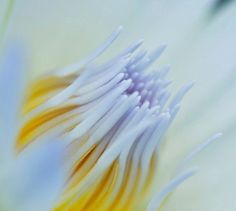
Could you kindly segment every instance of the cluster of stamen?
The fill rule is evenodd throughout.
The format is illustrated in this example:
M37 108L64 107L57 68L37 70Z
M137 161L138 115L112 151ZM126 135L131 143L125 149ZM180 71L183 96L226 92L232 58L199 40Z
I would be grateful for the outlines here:
M119 198L119 207L125 207L131 197L132 193L141 193L148 184L156 165L156 158L162 138L179 109L179 103L192 84L183 87L168 104L170 94L166 87L171 83L165 77L169 70L169 65L151 72L149 66L161 55L166 46L161 46L151 53L139 49L142 43L141 41L136 43L105 64L97 65L93 62L111 43L119 33L119 29L91 56L80 63L58 71L54 73L54 77L61 78L73 75L74 79L71 83L54 94L44 102L27 113L24 122L27 126L28 121L34 119L40 122L41 131L39 136L51 130L59 132L74 149L70 156L70 163L73 172L69 189L63 197L62 201L63 207L69 208L75 206L80 202L80 207L89 207L89 200L80 201L81 197L96 183L103 180L109 170L112 179L114 164L118 163L119 167L111 187L109 182L104 182L104 187L112 189L111 193L105 194L100 198L109 197L109 203L105 205L100 201L101 210L112 210ZM124 184L127 188L122 192ZM135 177L139 171L139 177ZM87 210L93 210L92 206Z

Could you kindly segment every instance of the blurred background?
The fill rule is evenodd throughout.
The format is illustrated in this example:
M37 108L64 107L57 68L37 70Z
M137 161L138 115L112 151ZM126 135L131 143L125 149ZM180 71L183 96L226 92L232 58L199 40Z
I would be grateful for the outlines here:
M213 134L219 132L223 133L222 138L199 155L190 165L199 165L201 169L197 176L187 182L176 191L162 210L169 211L175 210L186 211L209 211L236 210L235 194L236 174L235 162L236 156L236 54L236 1L230 0L116 0L33 0L0 0L0 24L4 26L0 34L1 44L6 47L13 41L20 41L26 46L30 80L45 72L66 66L83 58L91 52L113 31L120 25L124 26L124 31L117 42L99 59L103 61L111 57L131 43L141 38L145 40L144 47L151 50L161 44L167 44L168 48L156 64L156 68L171 63L171 71L168 78L175 80L170 89L175 93L179 87L191 81L196 81L195 86L183 101L181 110L176 120L167 134L167 144L163 146L160 168L160 181L164 182L181 158L195 146L205 140Z

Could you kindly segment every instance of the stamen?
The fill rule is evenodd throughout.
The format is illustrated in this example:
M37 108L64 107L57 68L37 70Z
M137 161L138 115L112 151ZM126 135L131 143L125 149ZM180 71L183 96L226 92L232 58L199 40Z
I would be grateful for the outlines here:
M160 207L165 198L174 190L182 183L187 179L194 175L197 172L198 168L192 168L194 169L190 169L185 172L181 173L180 175L176 177L171 181L157 194L153 197L148 206L147 211L157 211Z
M66 190L58 204L59 208L75 210L88 209L91 197L98 194L96 205L102 210L112 210L119 205L120 209L134 206L130 203L133 199L137 204L139 194L145 194L155 175L154 169L157 165L157 155L159 155L161 143L166 132L180 108L180 102L188 90L192 87L192 83L187 85L180 89L170 103L168 102L171 95L167 86L172 82L165 79L170 68L169 64L156 71L151 72L147 69L158 59L166 47L162 45L150 54L145 50L138 49L144 41L138 41L104 64L96 65L95 60L117 37L121 30L120 27L94 53L85 60L56 72L54 76L60 80L64 77L70 76L70 82L49 95L43 92L32 100L36 101L41 97L47 96L46 100L27 113L22 124L26 129L20 139L18 145L23 147L33 141L39 136L43 136L55 131L63 137L70 153L66 160L71 169L71 175ZM187 173L178 178L159 196L160 200L185 178L191 174ZM100 194L99 187L104 184L109 189ZM110 183L105 182L108 174ZM30 139L23 138L30 134ZM32 127L37 133L31 132ZM104 199L108 203L103 203Z

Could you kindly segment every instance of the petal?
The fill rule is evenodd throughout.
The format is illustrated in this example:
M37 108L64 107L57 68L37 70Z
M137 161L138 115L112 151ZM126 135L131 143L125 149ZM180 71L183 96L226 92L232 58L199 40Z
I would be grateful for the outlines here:
M5 192L1 192L2 198L0 202L1 206L4 205L8 209L24 211L37 210L51 210L55 204L59 196L62 192L66 177L65 167L63 161L65 149L65 146L61 140L57 140L52 137L48 137L44 140L41 140L33 144L22 152L16 160L12 163L4 177L1 178L0 183L1 189Z
M164 205L162 211L176 210L181 211L185 211L189 210L194 211L200 211L198 210L208 211L234 210L236 205L235 200L235 179L236 175L234 166L235 154L235 133L233 137L227 137L227 139L219 141L218 143L208 149L194 160L190 165L193 165L193 162L199 166L201 166L199 172L188 182L182 186L181 186L175 191ZM224 139L223 135L221 139Z
M14 143L18 125L18 116L20 111L21 103L23 96L23 90L24 72L25 68L23 60L23 53L21 48L15 46L10 48L6 54L2 59L1 57L0 68L0 114L1 118L0 127L0 143L1 147L0 152L1 160L5 156L13 155L13 145Z
M132 0L110 1L106 0L84 1L73 1L69 3L65 0L59 1L53 0L49 2L46 0L37 1L33 3L28 0L24 0L16 4L15 16L8 34L10 40L16 36L24 39L30 46L35 59L32 65L33 71L45 71L70 64L77 60L78 57L82 57L100 43L103 37L118 26L122 25L127 29L124 41L120 41L116 48L120 49L135 39L144 38L147 42L149 46L156 46L156 43L167 43L172 46L171 52L179 42L178 38L184 36L191 26L202 13L207 10L211 1L184 1L181 3L170 0L164 1L140 0ZM58 10L52 10L55 4Z

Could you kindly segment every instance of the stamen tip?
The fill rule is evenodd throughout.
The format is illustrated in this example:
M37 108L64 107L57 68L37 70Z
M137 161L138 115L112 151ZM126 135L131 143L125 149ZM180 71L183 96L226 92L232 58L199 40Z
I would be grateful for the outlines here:
M222 136L224 134L221 132L219 132L214 135L214 139L216 139Z
M167 47L169 45L165 44L162 44L161 46L160 44L160 48L163 52Z
M122 31L123 31L123 26L121 25L119 26L118 27L116 31L119 33Z

